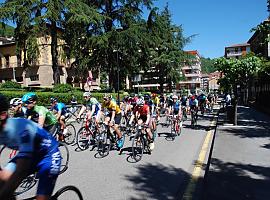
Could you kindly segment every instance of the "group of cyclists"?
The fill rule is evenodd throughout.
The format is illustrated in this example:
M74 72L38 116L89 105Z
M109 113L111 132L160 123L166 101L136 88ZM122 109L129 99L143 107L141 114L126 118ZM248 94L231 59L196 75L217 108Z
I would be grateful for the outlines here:
M19 150L17 156L11 160L5 168L0 171L0 199L5 199L12 194L21 180L34 170L38 172L39 182L37 193L37 200L43 200L49 199L59 172L61 161L61 157L58 149L57 140L62 140L67 131L66 129L65 120L68 116L69 112L65 104L60 102L54 96L50 100L51 104L49 108L39 105L37 95L33 92L24 94L21 98L10 99L9 103L5 96L0 94L0 144ZM193 112L197 115L199 109L203 113L207 108L210 113L216 100L215 95L210 94L207 96L203 94L198 95L180 96L173 94L168 95L164 94L158 95L156 93L140 95L133 94L125 96L121 102L117 103L115 99L109 94L105 94L101 103L89 92L83 92L84 103L76 117L79 118L85 113L86 120L90 120L95 119L96 126L99 126L101 120L115 131L117 139L117 146L120 150L124 146L123 134L120 127L125 119L125 126L131 126L135 124L139 124L144 125L149 143L149 148L152 152L154 148L154 141L156 134L156 129L162 115L174 116L182 126L182 121L187 118L187 114ZM61 131L58 131L58 138L52 137L59 126ZM76 104L76 100L73 98L71 103Z

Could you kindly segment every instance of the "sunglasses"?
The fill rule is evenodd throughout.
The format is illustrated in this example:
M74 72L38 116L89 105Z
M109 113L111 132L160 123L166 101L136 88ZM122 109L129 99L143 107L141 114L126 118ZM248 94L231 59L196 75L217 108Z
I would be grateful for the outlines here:
M26 106L33 103L33 101L27 101L23 103L25 106Z

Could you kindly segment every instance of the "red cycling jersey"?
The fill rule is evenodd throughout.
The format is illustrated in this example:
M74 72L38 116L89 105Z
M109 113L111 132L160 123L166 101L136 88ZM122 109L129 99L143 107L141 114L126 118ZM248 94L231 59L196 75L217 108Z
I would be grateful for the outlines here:
M141 115L139 116L146 115L150 114L149 106L145 104L141 107L137 106L135 106L134 111L135 114L138 110L138 113Z

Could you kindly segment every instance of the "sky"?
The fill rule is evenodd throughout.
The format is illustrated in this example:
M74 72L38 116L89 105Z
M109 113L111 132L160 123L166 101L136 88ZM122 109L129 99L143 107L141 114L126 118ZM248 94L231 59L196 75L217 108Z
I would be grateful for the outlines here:
M208 58L215 58L224 56L224 52L225 46L229 46L235 44L246 43L253 34L250 30L258 25L268 17L267 6L267 0L192 0L156 0L154 3L155 6L163 10L167 2L172 15L172 23L176 25L182 25L184 32L184 36L187 37L196 34L191 43L185 46L184 50L197 50L201 56Z
M182 25L184 32L184 36L187 37L192 35L196 35L191 42L185 46L184 50L197 50L201 56L208 58L215 58L223 56L225 46L229 46L235 44L246 43L253 34L250 30L258 25L268 17L267 6L267 0L192 0L153 0L154 6L158 7L160 11L164 9L165 5L168 3L172 16L172 23L176 25ZM149 13L145 12L142 16L146 17ZM4 0L0 0L1 4Z

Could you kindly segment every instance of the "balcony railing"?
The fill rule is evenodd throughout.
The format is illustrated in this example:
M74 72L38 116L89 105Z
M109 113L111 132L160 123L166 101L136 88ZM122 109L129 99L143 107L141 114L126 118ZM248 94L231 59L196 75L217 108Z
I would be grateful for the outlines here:
M4 64L0 65L0 69L7 68L13 68L17 67L17 62L13 63L10 63L7 65L8 64Z
M235 52L237 51L230 51L232 52L227 52L227 57L236 56L241 56L242 54L242 52L240 51Z
M201 74L193 73L189 73L191 74L185 74L185 77L196 77L200 78L201 76Z

